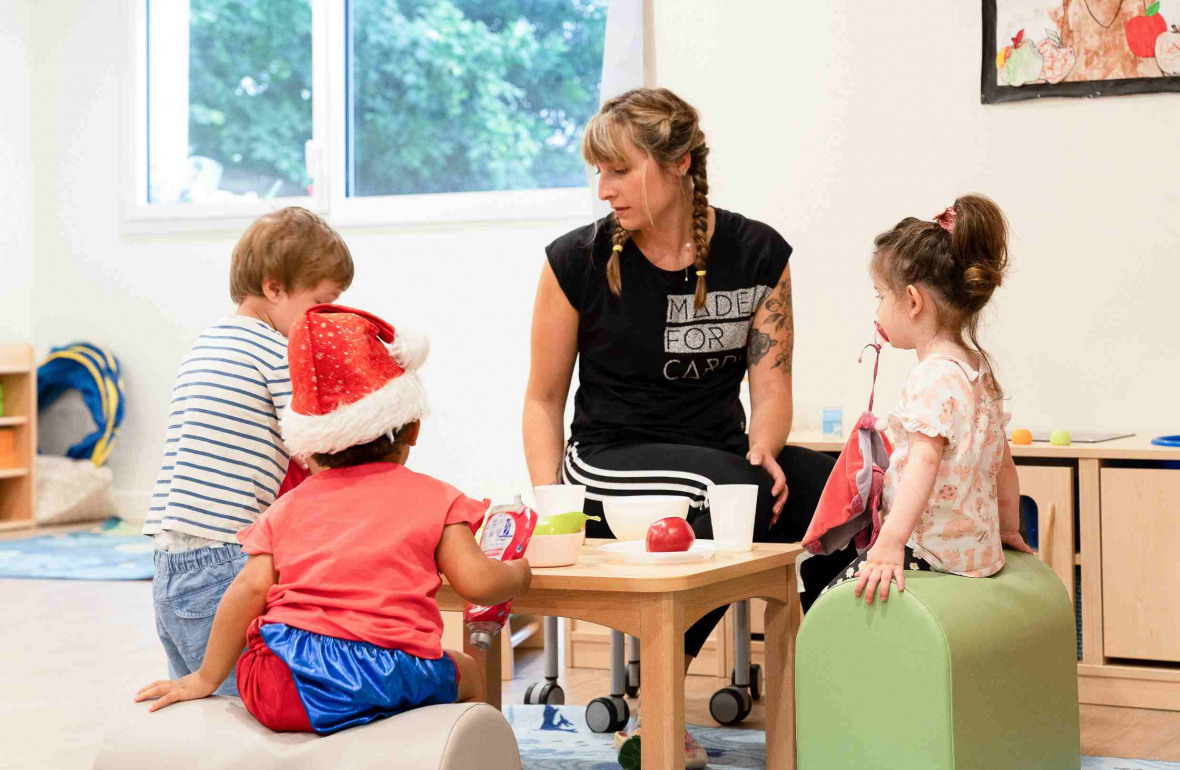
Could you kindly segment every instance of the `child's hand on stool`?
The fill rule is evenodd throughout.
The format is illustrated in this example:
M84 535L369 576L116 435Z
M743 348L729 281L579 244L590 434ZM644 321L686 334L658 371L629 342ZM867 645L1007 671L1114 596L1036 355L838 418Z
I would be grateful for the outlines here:
M172 704L179 702L204 698L210 696L215 691L219 684L202 675L201 671L173 680L159 680L141 689L135 697L135 703L154 698L160 699L149 708L149 712L153 712Z
M1011 549L1032 555L1036 555L1036 553L1024 540L1018 530L1011 532L1001 532L1000 538L1003 545Z
M857 574L858 578L854 593L857 598L864 593L866 604L872 604L874 595L878 590L882 603L887 601L890 584L896 578L899 592L904 591L904 569L905 547L903 543L897 543L888 539L883 532L869 551Z

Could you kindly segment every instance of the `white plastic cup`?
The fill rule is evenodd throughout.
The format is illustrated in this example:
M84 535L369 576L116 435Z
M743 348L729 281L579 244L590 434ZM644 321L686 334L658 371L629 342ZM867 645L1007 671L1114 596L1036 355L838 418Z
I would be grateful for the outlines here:
M752 549L758 490L758 486L750 484L712 485L707 489L714 541L717 550L727 552L744 552Z
M586 487L581 485L562 485L543 485L534 487L535 498L538 516L542 517L569 512L584 512Z

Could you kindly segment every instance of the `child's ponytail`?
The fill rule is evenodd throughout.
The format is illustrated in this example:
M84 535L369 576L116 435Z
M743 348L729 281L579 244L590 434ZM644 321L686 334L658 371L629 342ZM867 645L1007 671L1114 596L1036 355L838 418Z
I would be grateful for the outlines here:
M985 307L995 290L1001 285L1008 266L1007 239L1009 230L1003 213L992 200L984 196L972 194L959 197L953 206L954 226L951 235L951 253L964 272L961 290L962 309L970 313L977 313Z
M990 198L975 193L958 197L953 207L954 226L951 232L951 252L954 259L962 268L962 280L958 305L963 313L963 332L973 348L980 354L997 398L1003 399L1003 391L995 374L995 366L991 357L980 343L978 336L980 315L1003 280L1008 268L1008 226L1002 211Z
M1003 392L995 377L992 359L978 342L979 316L1003 280L1008 268L1008 226L1002 210L989 198L975 193L958 198L953 205L930 220L907 218L876 238L872 266L873 273L897 291L908 285L923 284L939 296L940 323L958 331L961 338L980 354L985 371L990 375L996 397L1003 398Z

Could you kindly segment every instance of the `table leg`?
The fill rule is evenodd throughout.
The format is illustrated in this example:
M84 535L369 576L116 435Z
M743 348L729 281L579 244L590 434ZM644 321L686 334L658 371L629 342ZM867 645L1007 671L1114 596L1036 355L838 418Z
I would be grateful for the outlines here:
M647 768L683 768L685 764L684 743L685 718L684 637L683 608L674 594L641 594L641 684L643 723L642 739L642 767Z
M790 569L788 581L787 603L768 601L765 618L766 740L767 770L796 770L795 701L795 641L802 615L796 585L794 570Z
M497 633L493 638L491 646L486 650L482 650L470 644L468 635L464 629L463 651L474 659L483 672L484 676L485 696L484 701L498 709L501 709L502 694L501 669L502 671L501 648L503 633Z

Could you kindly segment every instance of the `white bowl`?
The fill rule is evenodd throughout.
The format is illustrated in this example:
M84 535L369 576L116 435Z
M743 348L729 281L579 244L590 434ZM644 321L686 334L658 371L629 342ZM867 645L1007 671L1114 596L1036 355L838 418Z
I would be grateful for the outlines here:
M577 563L585 537L585 531L576 533L559 535L535 535L531 538L524 554L524 558L529 562L531 568L569 566Z
M556 485L541 485L534 487L534 492L537 513L542 517L569 512L584 512L586 486L580 485L554 484Z
M609 498L602 502L606 521L617 540L645 540L650 525L661 519L673 517L687 519L690 502L688 497L676 496L652 496Z

